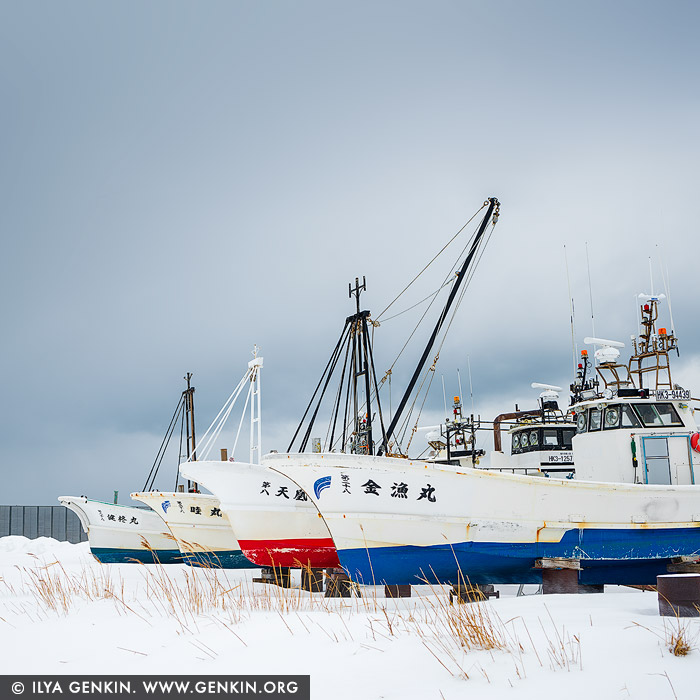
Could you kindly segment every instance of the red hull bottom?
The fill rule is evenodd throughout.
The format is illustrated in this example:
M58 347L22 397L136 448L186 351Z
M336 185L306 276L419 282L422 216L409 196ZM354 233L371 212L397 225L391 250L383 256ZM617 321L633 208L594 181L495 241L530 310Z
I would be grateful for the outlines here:
M279 566L298 568L306 567L319 568L338 568L340 564L332 537L309 539L277 540L239 540L239 545L245 557L260 567Z

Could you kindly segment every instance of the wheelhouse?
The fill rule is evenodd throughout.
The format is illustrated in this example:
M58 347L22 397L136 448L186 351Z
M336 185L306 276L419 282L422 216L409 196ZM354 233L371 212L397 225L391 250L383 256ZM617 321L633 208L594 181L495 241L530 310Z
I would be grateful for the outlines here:
M560 426L545 426L533 424L532 426L517 429L512 432L511 439L511 454L519 454L538 451L571 450L573 437L577 431L574 427Z
M595 405L578 411L576 415L576 434L609 430L642 428L683 427L684 424L678 412L672 403L651 401L643 403L626 403L603 405Z

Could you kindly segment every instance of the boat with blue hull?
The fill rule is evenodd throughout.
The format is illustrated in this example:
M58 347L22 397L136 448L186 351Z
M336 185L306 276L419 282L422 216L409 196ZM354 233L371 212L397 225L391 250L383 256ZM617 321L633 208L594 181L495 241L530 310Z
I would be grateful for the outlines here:
M700 493L697 486L664 487L639 484L617 484L528 476L391 458L328 454L324 455L280 455L280 459L265 460L270 468L287 476L307 492L327 524L336 545L340 562L353 579L368 584L398 584L442 581L457 582L460 576L476 583L540 583L539 561L558 559L576 563L582 583L650 583L678 557L700 557Z
M683 552L698 552L698 533L680 527L654 531L568 530L559 543L524 543L472 542L426 547L407 546L382 548L360 549L339 550L339 557L354 580L367 582L368 576L378 582L400 584L441 581L455 584L467 579L476 584L542 583L542 569L535 566L542 559L569 559L580 558L579 552L586 551L587 559L580 561L579 582L584 585L603 584L636 585L655 582L656 576L668 573L668 566Z
M179 549L182 561L191 566L232 569L256 568L255 564L245 557L231 527L230 521L218 498L210 494L177 492L167 493L152 491L131 494L131 499L142 502L148 506L163 519ZM235 467L226 461L225 466Z
M572 441L574 472L563 478L551 474L536 476L484 469L456 462L440 463L369 455L307 454L269 455L263 462L304 488L329 527L342 565L354 579L368 583L404 584L425 581L458 581L460 576L476 583L517 583L540 582L543 568L576 568L580 583L653 584L656 576L684 563L696 566L700 559L700 440L689 391L672 382L668 354L678 346L674 333L657 327L659 297L645 296L640 311L642 330L627 364L619 363L621 343L595 338L585 340L598 348L591 363L584 349L573 386L570 410L578 430Z
M182 555L173 537L157 514L149 509L102 502L89 499L84 496L61 496L57 499L63 505L76 513L88 537L91 552L100 563L157 563L166 564L183 563Z

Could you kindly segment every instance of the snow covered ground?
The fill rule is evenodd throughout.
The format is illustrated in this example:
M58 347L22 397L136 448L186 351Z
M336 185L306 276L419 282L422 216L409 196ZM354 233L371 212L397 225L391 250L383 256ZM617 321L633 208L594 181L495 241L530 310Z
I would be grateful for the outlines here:
M482 604L450 606L443 590L428 586L414 587L413 598L386 600L383 588L363 588L363 598L329 599L294 588L286 590L250 582L255 572L193 570L185 566L101 565L91 557L87 543L74 545L45 538L33 540L15 536L0 538L0 673L121 674L310 674L312 697L456 700L460 698L636 698L698 698L700 619L675 620L659 617L656 593L610 586L605 593L573 596L515 596L516 587L501 586L501 598ZM668 651L671 637L679 627L693 648L687 656L676 657Z

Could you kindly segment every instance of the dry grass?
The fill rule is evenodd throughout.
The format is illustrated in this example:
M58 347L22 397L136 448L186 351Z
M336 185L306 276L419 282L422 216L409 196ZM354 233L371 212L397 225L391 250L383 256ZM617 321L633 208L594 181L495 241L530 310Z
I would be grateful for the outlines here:
M674 617L663 617L663 630L659 631L650 628L635 622L634 626L644 629L660 639L669 652L674 656L681 657L689 655L694 648L698 636L698 632L692 633L691 628L693 622L693 618L682 618L677 615Z
M107 565L87 565L76 573L68 573L59 562L22 569L22 593L31 595L42 615L53 614L66 615L75 608L98 601L112 601L120 615L134 615L150 625L158 618L171 619L180 635L199 635L205 625L213 624L230 632L244 646L244 622L261 613L273 613L283 630L292 637L322 632L330 642L341 643L351 641L376 651L384 651L376 645L400 638L417 638L433 659L452 675L466 679L475 673L490 680L482 664L498 654L512 657L516 678L525 678L525 656L534 656L542 667L548 658L550 667L570 669L581 660L578 636L571 637L552 623L555 632L544 630L544 640L538 635L536 644L526 628L529 643L521 644L512 621L504 623L489 600L450 604L449 586L431 585L415 598L387 598L377 595L377 587L363 587L362 597L326 598L322 593L312 594L297 586L288 588L251 582L249 577L231 576L231 571L207 565L212 559L207 556L195 567L135 564L140 576L132 577L127 586L116 572L120 570ZM202 645L202 637L193 637L200 652L209 658L217 652Z

